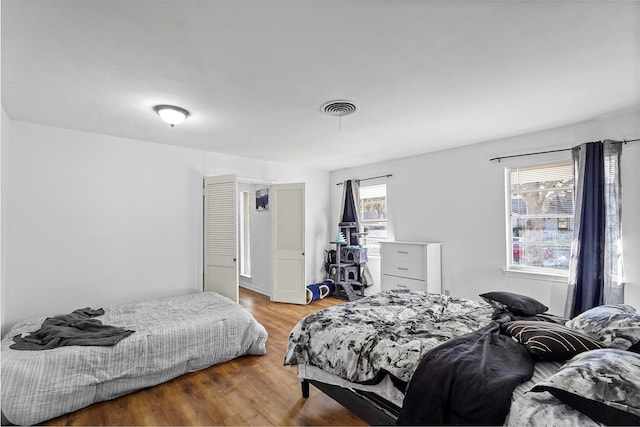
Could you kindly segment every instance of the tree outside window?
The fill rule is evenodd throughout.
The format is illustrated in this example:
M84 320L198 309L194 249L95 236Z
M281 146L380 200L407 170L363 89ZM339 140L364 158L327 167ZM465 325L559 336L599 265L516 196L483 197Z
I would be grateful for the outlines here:
M364 246L367 247L368 256L379 256L380 252L380 248L379 241L387 239L387 216L386 193L386 184L366 186L360 186L360 210L361 224L363 231L368 234L364 238Z
M568 271L574 220L573 190L574 184L573 167L571 162L549 165L507 169L508 190L507 199L509 208L508 222L510 230L508 234L508 269L566 275Z

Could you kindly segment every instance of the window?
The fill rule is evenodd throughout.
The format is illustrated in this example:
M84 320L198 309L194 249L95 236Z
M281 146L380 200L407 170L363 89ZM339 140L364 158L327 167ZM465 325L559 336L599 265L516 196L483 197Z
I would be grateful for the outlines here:
M573 164L569 162L540 166L506 169L507 189L507 225L509 229L507 233L508 269L537 273L560 275L567 275L574 227L574 206L573 199L574 183Z
M387 239L387 217L386 194L386 184L380 184L382 185L360 186L360 209L361 223L363 230L367 234L364 239L364 246L367 247L367 252L369 256L380 256L380 246L379 241Z
M242 191L240 194L240 201L239 205L240 211L240 251L240 274L249 277L251 276L250 242L250 222L251 202L250 191Z

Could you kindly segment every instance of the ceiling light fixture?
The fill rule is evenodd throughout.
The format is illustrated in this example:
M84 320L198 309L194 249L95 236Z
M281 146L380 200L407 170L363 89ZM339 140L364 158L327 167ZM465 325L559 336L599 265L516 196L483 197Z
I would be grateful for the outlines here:
M183 122L190 114L187 110L176 106L168 105L158 105L152 108L160 117L164 121L172 127Z

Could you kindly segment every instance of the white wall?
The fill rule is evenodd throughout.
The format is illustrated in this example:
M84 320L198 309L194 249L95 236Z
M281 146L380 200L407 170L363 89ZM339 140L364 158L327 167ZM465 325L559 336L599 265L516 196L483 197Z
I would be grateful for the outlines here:
M571 157L569 152L490 162L492 157L566 148L585 142L609 138L619 140L640 137L640 116L636 113L611 118L601 119L556 129L417 156L332 172L331 177L332 229L336 229L341 192L336 183L344 180L389 174L394 176L382 181L387 184L388 221L392 236L399 240L443 242L442 264L443 288L458 296L474 299L481 293L492 290L504 290L531 295L549 306L551 312L562 315L565 301L566 283L503 272L506 263L505 224L504 167L521 164L542 163ZM623 233L627 284L626 301L640 309L640 190L640 142L625 145L622 162L623 179Z
M17 320L34 316L59 314L84 306L94 307L198 291L202 289L202 176L235 173L242 176L280 182L303 182L314 197L307 197L307 279L310 283L322 277L321 267L329 223L326 213L329 207L328 172L263 161L82 132L11 120L11 132L8 145L11 153L6 198L2 205L2 218L7 224L7 232L2 234L3 246L3 315L2 334Z
M622 161L623 221L623 241L625 277L628 283L625 289L625 301L634 306L640 311L640 142L626 144L623 151ZM640 113L636 119L636 128L640 127Z
M0 321L3 326L5 323L6 306L5 289L5 275L6 269L4 268L6 255L6 221L7 217L4 212L7 205L8 185L8 176L10 128L10 121L6 112L3 107L1 111L0 130L1 137L0 154L0 281L1 285L0 290Z

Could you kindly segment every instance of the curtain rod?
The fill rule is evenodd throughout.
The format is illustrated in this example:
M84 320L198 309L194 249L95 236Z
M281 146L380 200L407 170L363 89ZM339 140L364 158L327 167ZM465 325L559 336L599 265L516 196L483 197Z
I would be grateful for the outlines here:
M392 176L392 174L386 174L388 175L383 175L372 177L365 178L361 179L356 179L355 181L361 182L362 181L370 180L380 178L388 178ZM335 185L342 185L343 183L344 182L340 182Z
M503 159L519 157L526 156L543 154L559 152L570 151L573 149L571 148L565 148L567 149L562 149L546 151L536 152L516 155L502 156L489 159L489 161L493 161L497 160L499 163ZM640 141L640 139L631 139L633 140L614 141L613 143L619 144L623 143L625 144L631 142L635 142Z

